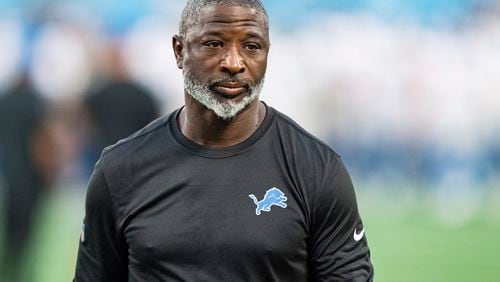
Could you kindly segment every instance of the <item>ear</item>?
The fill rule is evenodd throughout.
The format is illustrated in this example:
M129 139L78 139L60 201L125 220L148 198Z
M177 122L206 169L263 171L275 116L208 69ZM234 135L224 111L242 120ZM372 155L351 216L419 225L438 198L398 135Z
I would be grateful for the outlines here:
M178 35L174 35L172 39L172 45L176 61L177 67L180 69L182 69L183 55L183 48L184 48L183 44L182 37Z

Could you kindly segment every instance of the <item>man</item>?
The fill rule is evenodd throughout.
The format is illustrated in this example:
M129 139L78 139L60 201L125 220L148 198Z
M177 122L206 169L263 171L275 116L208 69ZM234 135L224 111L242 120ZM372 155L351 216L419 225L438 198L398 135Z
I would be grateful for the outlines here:
M350 178L338 155L281 113L259 101L258 96L263 83L269 48L268 17L259 0L189 0L183 12L178 35L173 37L173 47L178 67L183 70L185 90L185 106L168 116L157 120L132 136L105 150L96 166L87 192L86 213L76 269L75 281L371 281L374 273Z
M104 54L107 62L105 73L105 80L103 86L87 95L83 101L83 103L88 114L91 128L91 133L88 163L93 165L104 148L115 143L119 140L126 137L142 128L158 117L160 110L157 102L150 91L133 82L128 73L122 53L117 43L110 43Z
M2 226L5 230L5 238L2 242L0 256L0 275L2 281L21 281L27 248L32 241L37 209L46 189L53 183L56 167L53 155L55 142L44 124L47 115L44 104L38 93L33 87L26 74L22 73L13 87L4 93L0 93L0 176L3 176L3 184L5 189L1 198L0 209L0 214L5 215L5 222Z

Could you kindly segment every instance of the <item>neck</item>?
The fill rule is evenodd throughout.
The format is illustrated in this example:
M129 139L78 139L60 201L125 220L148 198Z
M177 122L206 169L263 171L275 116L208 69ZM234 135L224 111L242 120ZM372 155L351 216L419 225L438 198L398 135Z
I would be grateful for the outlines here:
M221 148L235 145L242 142L251 136L257 129L262 122L265 116L266 110L265 106L257 99L246 108L239 113L231 120L224 120L218 117L213 111L206 108L188 94L186 92L185 97L185 106L180 113L178 122L182 132L187 138L196 143L211 148Z

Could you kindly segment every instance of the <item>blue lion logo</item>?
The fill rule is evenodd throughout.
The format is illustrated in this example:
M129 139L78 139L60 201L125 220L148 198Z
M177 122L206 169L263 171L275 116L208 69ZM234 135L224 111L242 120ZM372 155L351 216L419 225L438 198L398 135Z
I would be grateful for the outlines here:
M265 196L263 197L265 198L260 201L252 194L248 195L254 202L256 206L256 215L260 215L262 210L263 211L269 212L271 211L271 207L274 205L278 206L282 208L286 208L287 207L286 200L287 202L287 197L285 197L283 192L277 188L275 187L274 187L268 190L267 189Z

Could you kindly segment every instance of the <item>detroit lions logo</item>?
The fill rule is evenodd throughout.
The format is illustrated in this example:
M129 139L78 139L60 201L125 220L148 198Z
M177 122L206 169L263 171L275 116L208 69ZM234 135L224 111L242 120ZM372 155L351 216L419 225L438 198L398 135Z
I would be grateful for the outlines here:
M262 211L269 212L271 211L271 207L274 205L278 206L282 208L286 208L287 207L286 200L287 202L287 197L285 197L283 192L277 188L275 187L274 187L268 190L267 189L265 196L263 197L265 198L260 201L252 194L248 195L254 202L256 206L256 212L255 210L256 215L260 215Z

